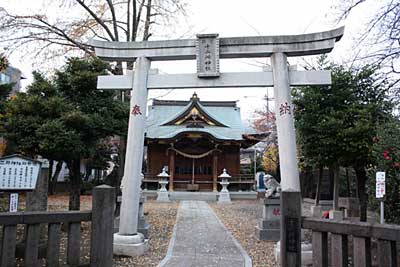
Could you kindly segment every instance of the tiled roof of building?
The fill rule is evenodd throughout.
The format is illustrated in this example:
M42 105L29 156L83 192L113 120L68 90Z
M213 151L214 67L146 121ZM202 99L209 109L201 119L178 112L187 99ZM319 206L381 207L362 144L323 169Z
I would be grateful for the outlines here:
M222 101L200 101L195 94L190 101L160 100L154 100L152 105L149 108L149 113L146 122L146 138L153 139L169 139L173 138L179 134L186 132L196 132L210 134L216 139L221 140L232 140L239 141L244 140L243 135L256 133L253 129L245 127L242 122L239 108L234 101L220 102ZM210 124L202 124L202 127L188 127L186 123L179 124L179 119L184 120L184 116L189 116L190 109L194 107L200 110L199 113L210 119ZM197 101L197 105L193 104Z

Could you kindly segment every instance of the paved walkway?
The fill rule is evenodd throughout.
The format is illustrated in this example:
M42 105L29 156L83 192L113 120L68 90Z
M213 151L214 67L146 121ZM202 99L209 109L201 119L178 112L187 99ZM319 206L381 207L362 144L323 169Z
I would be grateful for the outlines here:
M251 267L251 260L247 254L235 239L219 220L206 202L202 201L181 201L177 217L177 222L171 239L166 257L159 263L159 267Z

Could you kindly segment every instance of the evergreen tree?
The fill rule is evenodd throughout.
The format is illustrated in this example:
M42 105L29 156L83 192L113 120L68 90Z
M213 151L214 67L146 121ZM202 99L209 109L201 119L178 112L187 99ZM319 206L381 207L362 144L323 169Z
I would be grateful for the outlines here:
M370 169L369 174L374 178L377 171L384 171L386 174L386 180L385 209L385 222L400 224L400 144L400 119L395 117L390 117L385 121L378 124L377 136L374 139L373 151L374 161L375 159L374 166L376 167ZM370 180L371 190L370 203L375 209L379 209L379 203L375 197L375 179Z
M129 109L126 105L114 99L112 92L97 90L97 76L104 74L109 65L95 58L83 59L71 58L61 70L57 71L53 81L48 80L38 73L34 73L34 82L28 89L27 93L20 93L9 103L3 120L6 133L6 138L15 142L21 152L32 156L41 155L46 158L66 162L69 171L70 189L70 199L69 206L71 210L78 210L80 206L80 187L82 182L81 167L81 161L92 157L96 152L96 148L106 137L126 132Z
M350 166L354 168L357 178L357 188L361 209L361 219L366 220L367 199L366 188L367 175L366 167L373 162L372 152L373 138L376 134L376 123L391 112L392 105L387 99L387 87L384 81L380 80L377 73L378 69L373 66L366 66L359 70L349 69L343 66L331 65L327 68L332 71L332 86L305 87L299 88L294 92L295 116L295 123L298 133L298 140L305 159L309 165L334 167L338 176L338 166Z

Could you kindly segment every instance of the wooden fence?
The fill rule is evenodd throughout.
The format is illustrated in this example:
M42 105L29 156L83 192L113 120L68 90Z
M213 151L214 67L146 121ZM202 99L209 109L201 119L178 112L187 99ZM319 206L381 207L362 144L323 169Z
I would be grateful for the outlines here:
M302 229L312 229L313 259L313 266L322 267L328 266L337 267L348 266L349 255L351 257L354 267L364 267L371 266L371 262L373 254L371 247L372 240L376 240L378 245L376 258L379 267L398 267L398 256L396 243L400 241L400 226L374 223L343 221L337 221L304 217L302 220ZM328 248L330 248L330 252L331 265L328 261ZM330 233L331 246L328 246L328 233ZM349 247L349 240L353 240L351 246ZM349 248L352 248L350 252Z
M46 266L59 266L61 233L61 223L68 225L66 255L68 266L86 266L111 267L113 262L113 231L115 188L103 185L93 188L92 211L33 212L0 213L0 225L3 227L1 245L1 267L16 266L16 251L17 225L25 225L24 252L24 266L40 266L39 261L39 247L40 231L41 225L46 224L48 229L47 233ZM81 226L81 222L91 221L91 232L90 263L84 264L80 262Z

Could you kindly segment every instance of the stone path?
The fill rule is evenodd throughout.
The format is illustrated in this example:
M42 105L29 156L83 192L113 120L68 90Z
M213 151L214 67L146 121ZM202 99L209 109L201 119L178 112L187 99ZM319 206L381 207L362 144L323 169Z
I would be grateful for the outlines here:
M171 239L166 257L159 263L159 267L251 267L251 259L230 233L223 225L206 202L202 201L181 201L177 217L177 222L175 226L173 235Z

